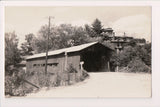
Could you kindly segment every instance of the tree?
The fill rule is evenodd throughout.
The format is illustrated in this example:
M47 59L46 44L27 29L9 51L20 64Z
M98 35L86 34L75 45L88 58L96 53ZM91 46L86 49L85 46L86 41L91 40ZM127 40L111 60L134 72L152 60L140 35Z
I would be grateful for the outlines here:
M146 56L142 59L145 63L147 65L151 67L151 55L152 57L151 52L151 43L147 44L145 44L144 47L145 48L147 52L145 53L148 55L144 55Z
M7 74L12 74L11 70L10 69L11 64L12 66L16 66L18 62L19 64L20 60L21 62L20 51L18 48L18 43L17 34L16 36L15 32L11 32L13 33L5 33L5 70Z
M92 24L92 29L97 33L95 34L100 35L102 32L102 28L101 21L99 19L95 19L95 20Z
M137 46L136 48L137 54L137 57L138 55L141 59L146 65L151 67L151 43L147 44L141 46Z
M48 43L49 47L49 50L54 50L58 49L65 48L72 46L74 46L82 44L87 43L87 39L88 37L85 29L81 27L71 26L73 25L67 24L62 24L58 26L51 26L50 31L49 39ZM38 39L37 37L33 43L35 44L34 46L34 50L37 50L38 54L40 52L45 52L46 48L46 44L47 40L46 40L48 31L47 33L48 28L47 25L41 27L38 33Z
M62 48L69 47L68 43L66 42L68 41L70 36L73 35L73 31L72 31L73 29L71 25L60 24L62 25L58 26L52 26L51 25L49 38L48 45L49 50L54 50ZM47 44L46 46L48 31L48 26L46 25L44 26L42 26L39 31L38 33L38 37L36 39L34 43L35 45L35 51L36 49L38 53L41 52L45 52L46 50L46 48Z
M99 19L95 19L91 26L90 27L87 23L85 26L85 29L88 35L93 38L94 37L100 37L102 32L103 32L103 28L101 27L103 27L100 20Z
M91 37L94 38L92 37L97 37L97 33L91 28L93 27L91 27L87 24L86 23L85 28L86 31L90 38Z
M147 66L140 58L136 57L130 61L128 65L128 68L130 72L145 72L150 73L151 71L150 67Z
M33 55L33 44L32 44L35 38L34 34L30 33L30 34L25 35L25 38L26 42L22 43L21 46L21 55L24 56L29 55Z
M151 70L151 44L147 44L140 46L142 45L138 45L132 42L130 46L125 46L122 52L121 52L117 55L118 54L113 54L111 58L111 62L114 66L115 68L117 64L117 60L119 62L119 66L122 67L126 67L128 66L131 72L150 72Z
M85 29L84 29L81 27L75 27L75 29L72 36L71 35L70 39L73 40L73 44L71 45L75 46L83 44L88 42L88 37L86 32Z

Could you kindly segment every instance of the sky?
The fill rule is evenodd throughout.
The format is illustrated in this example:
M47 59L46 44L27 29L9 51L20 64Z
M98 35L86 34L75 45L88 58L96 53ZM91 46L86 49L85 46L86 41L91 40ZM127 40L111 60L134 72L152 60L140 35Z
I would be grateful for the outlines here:
M15 31L17 35L19 40L19 44L23 43L25 40L25 35L31 33L37 35L37 33L42 25L48 24L48 16L52 16L55 17L51 19L51 23L52 25L67 24L71 24L75 26L83 26L87 24L91 25L96 18L97 18L101 21L104 28L110 27L115 31L115 35L120 36L122 36L124 32L125 32L127 36L131 36L137 38L144 38L148 41L150 42L151 40L151 7L147 6L88 6L84 7L80 6L69 6L45 7L39 7L19 6L15 7L11 6L7 6L6 8L5 6L5 32L11 32Z

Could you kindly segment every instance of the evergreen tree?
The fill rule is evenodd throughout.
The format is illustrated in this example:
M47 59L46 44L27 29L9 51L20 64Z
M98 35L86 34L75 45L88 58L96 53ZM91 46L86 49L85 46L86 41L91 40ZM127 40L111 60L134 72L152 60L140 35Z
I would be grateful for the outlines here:
M99 19L95 19L95 20L92 24L92 29L97 33L95 34L100 35L102 32L102 28L101 21Z

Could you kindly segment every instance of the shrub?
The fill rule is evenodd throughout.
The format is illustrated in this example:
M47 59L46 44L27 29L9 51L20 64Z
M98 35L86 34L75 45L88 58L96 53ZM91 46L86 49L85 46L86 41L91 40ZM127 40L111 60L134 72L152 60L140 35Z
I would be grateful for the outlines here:
M77 75L78 71L74 68L72 64L70 64L66 72L67 72L68 78L68 84L70 85L74 83L79 81L79 77Z
M83 70L81 77L79 74L77 70L71 65L70 65L67 70L68 71L61 72L57 72L51 71L46 74L42 71L34 72L26 72L21 69L14 69L11 72L13 72L13 75L6 75L5 78L5 95L14 96L23 96L27 94L28 93L35 91L40 88L45 87L52 87L64 85L70 85L80 81L82 81L88 76L87 72L84 72ZM14 70L15 70L17 71L15 72Z
M82 74L81 76L75 68L74 68L72 64L70 64L69 69L68 67L67 72L69 73L68 76L69 74L68 79L69 85L73 83L85 80L89 75L88 75L87 71L83 70L82 69Z
M128 65L128 71L131 72L147 72L145 73L150 72L151 72L150 66L149 68L146 64L145 66L145 64L140 58L136 58L131 61L130 62Z
M72 64L70 64L68 69L67 70L68 73L77 73L78 71L74 68Z
M24 70L20 69L13 69L9 72L13 72L13 74L11 75L5 75L5 95L16 96L20 96L24 95L26 90L25 89L23 86L24 82L23 80L25 73L24 75Z

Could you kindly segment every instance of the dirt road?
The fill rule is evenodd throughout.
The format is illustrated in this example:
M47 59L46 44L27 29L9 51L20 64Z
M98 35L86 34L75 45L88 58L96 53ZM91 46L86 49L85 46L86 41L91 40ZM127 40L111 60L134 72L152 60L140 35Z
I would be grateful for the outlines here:
M32 93L27 95L27 97L69 97L90 97L94 98L101 97L150 97L151 95L151 74L145 74L131 73L127 73L109 72L102 72L100 73L90 73L90 75L89 79L88 79L83 82L75 84L76 85L69 86L63 87L65 86L60 87L52 88L48 90L44 89L43 89L36 93Z

